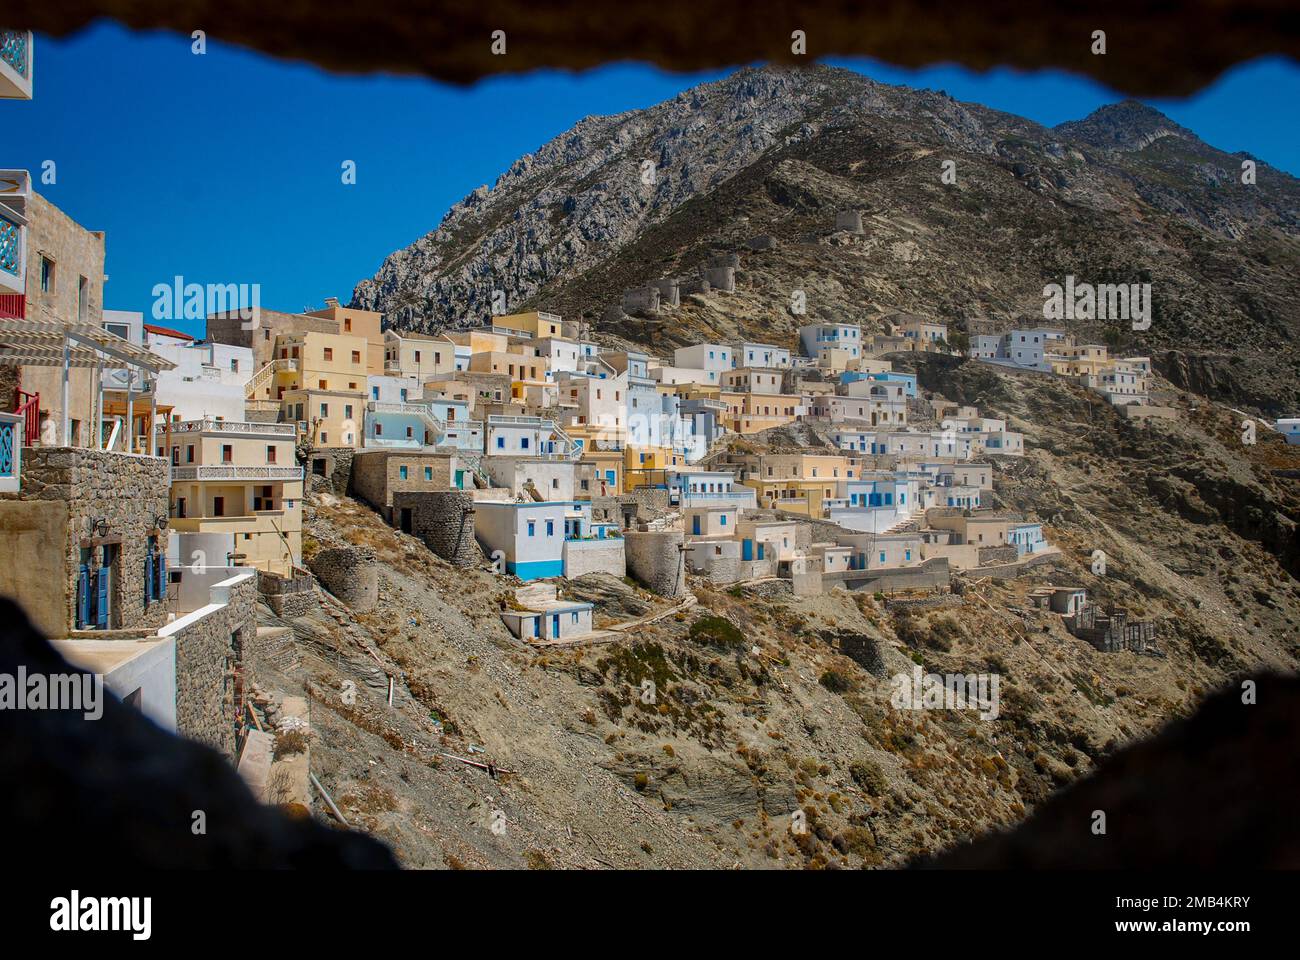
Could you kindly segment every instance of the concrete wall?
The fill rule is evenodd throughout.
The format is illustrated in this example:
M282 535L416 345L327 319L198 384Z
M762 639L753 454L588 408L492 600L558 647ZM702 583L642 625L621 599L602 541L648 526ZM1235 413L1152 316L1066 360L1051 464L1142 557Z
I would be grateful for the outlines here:
M68 534L68 506L60 501L24 501L0 499L0 554L9 559L0 565L0 595L11 598L21 606L37 631L49 639L63 636L69 628L67 591L69 587L64 568L67 561L64 545Z
M572 540L566 541L563 548L564 576L568 578L576 578L588 573L596 572L607 573L620 578L626 575L625 545L622 539L613 538L601 540Z

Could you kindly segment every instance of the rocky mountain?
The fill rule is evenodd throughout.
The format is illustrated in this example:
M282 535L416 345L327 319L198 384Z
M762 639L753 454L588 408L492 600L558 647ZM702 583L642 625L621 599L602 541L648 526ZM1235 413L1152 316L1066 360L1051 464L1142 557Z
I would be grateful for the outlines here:
M882 85L847 70L747 68L645 110L584 120L451 208L436 231L388 257L375 277L357 284L353 305L383 310L396 328L429 331L482 324L499 290L507 312L542 307L588 321L597 339L635 343L661 352L694 339L742 335L789 341L798 325L819 317L854 320L877 332L899 311L934 316L967 334L1041 319L1045 283L1151 283L1153 311L1150 329L1097 319L1066 322L1077 333L1150 354L1170 381L1243 408L1278 413L1300 407L1300 358L1278 346L1294 342L1300 321L1300 182L1260 161L1215 149L1153 109L1128 100L1052 129L937 92ZM680 308L645 318L618 312L622 291L662 277L691 276L719 254L741 253L736 294L684 297ZM836 211L862 211L862 234L834 230ZM805 316L790 312L796 289L808 298ZM1255 162L1254 183L1243 183L1243 161Z

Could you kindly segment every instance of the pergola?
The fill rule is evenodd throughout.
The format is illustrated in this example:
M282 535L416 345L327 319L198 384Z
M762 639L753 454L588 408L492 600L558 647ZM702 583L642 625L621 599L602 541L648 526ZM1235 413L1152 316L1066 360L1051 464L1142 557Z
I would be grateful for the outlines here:
M69 373L72 368L94 369L94 425L95 447L100 449L102 442L102 424L105 412L103 370L124 368L132 374L127 381L125 411L129 434L134 434L134 380L137 373L142 381L155 378L160 371L174 368L175 364L96 325L84 322L64 323L58 321L0 317L0 364L14 366L59 367L62 371L61 388L62 396L59 444L66 446L70 441ZM151 437L153 421L157 414L156 390L149 390L150 422L146 435ZM132 450L135 444L133 436L127 436L127 449ZM31 444L35 438L28 437L26 443Z

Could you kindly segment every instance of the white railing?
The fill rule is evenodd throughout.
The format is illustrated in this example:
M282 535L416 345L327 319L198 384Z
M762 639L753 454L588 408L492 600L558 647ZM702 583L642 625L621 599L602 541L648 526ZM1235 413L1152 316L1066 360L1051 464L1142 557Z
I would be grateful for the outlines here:
M155 425L155 436L161 436L169 432L174 435L196 433L216 433L261 436L294 437L295 429L293 425L284 423L264 423L249 421L230 421L211 418L203 418L198 420L164 423Z
M173 466L171 472L173 481L186 481L235 480L299 481L303 479L303 468L296 466L267 466L225 464L221 465Z
M293 358L278 358L272 360L255 372L245 385L246 396L250 397L272 377L277 372L298 370L300 360Z

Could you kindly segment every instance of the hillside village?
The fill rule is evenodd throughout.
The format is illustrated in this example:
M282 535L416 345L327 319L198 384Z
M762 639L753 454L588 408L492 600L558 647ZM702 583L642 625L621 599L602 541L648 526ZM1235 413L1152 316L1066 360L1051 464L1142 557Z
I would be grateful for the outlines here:
M584 323L542 310L492 316L480 325L433 335L394 328L384 315L326 299L321 309L291 314L230 302L202 313L202 339L140 314L102 309L104 234L84 229L32 189L27 171L8 171L22 187L5 199L16 252L0 272L0 536L9 555L27 559L4 570L0 584L70 661L104 675L106 686L164 727L222 750L261 798L397 829L380 804L335 798L314 772L313 748L337 762L339 716L434 769L449 763L490 784L514 774L502 749L465 742L420 658L393 652L430 629L472 646L486 636L543 666L552 658L597 658L594 670L665 682L699 668L691 656L676 663L646 645L674 630L736 659L736 682L786 685L775 673L811 635L830 634L852 667L827 665L815 685L841 695L859 687L851 668L882 678L929 662L924 652L882 652L880 629L887 620L899 650L926 636L931 659L978 635L970 627L985 616L1044 634L1035 655L1087 663L1070 685L1102 701L1093 655L1164 659L1190 636L1158 594L1106 583L1105 553L1060 517L1076 508L1026 486L1042 465L1032 447L1069 457L1045 438L1056 425L1044 408L1013 418L970 401L961 377L987 377L1019 396L1088 397L1155 444L1198 406L1154 375L1148 356L1120 356L1044 323L969 337L915 315L876 333L858 323L804 322L793 342L700 342L658 356L590 337ZM889 863L1019 816L1038 793L1016 795L1003 759L990 771L999 799L883 853L887 834L849 812L822 853L796 835L784 854L779 837L756 844L766 857ZM683 299L734 294L739 251L688 276L626 291L614 311L668 317ZM716 750L720 716L700 689L672 707L672 719ZM338 708L325 676L354 661L363 651L362 690ZM432 620L390 594L402 580L409 595L465 604ZM1295 418L1257 424L1271 451L1300 440ZM858 762L855 790L879 800L889 792L877 763ZM861 214L843 210L825 224L829 232L861 232ZM602 708L615 724L633 701L610 693ZM1295 589L1275 602L1294 636ZM1139 726L1075 738L1114 744ZM1044 757L1038 772L1068 780L1058 761ZM787 811L805 796L801 789L766 809ZM380 640L410 626L415 632L380 652ZM387 712L411 728L397 733L375 718ZM634 795L649 779L628 769Z

